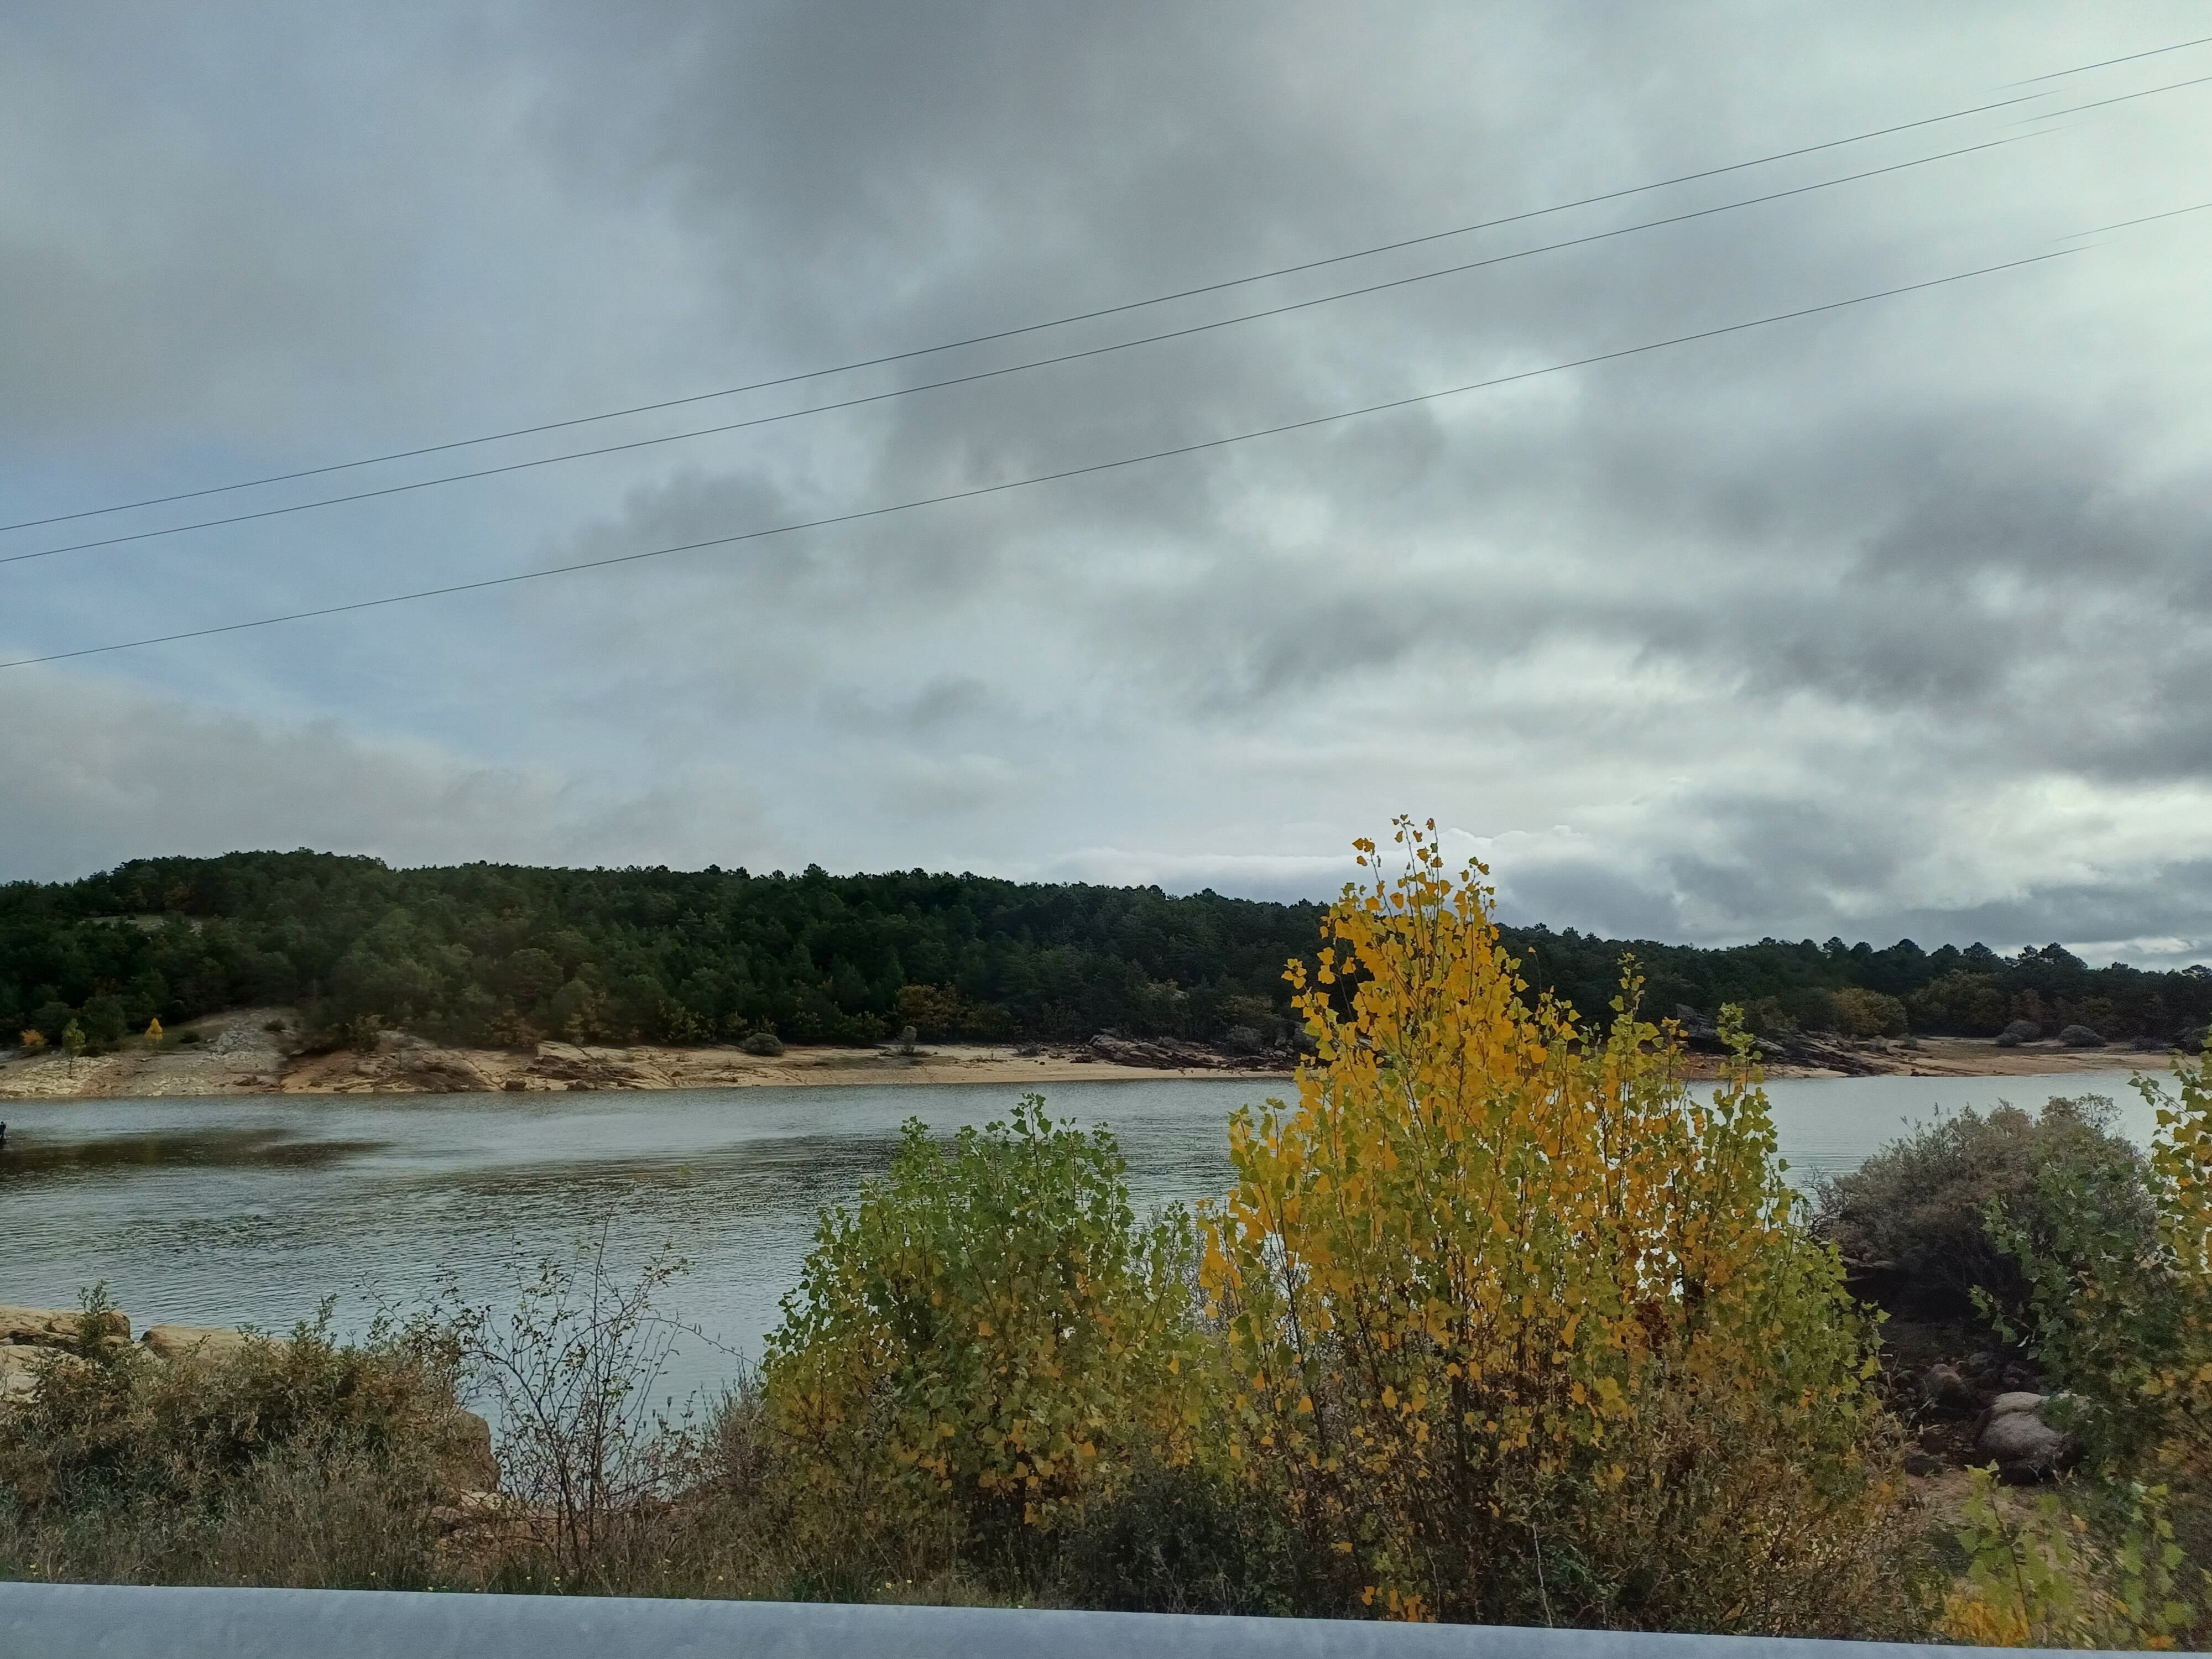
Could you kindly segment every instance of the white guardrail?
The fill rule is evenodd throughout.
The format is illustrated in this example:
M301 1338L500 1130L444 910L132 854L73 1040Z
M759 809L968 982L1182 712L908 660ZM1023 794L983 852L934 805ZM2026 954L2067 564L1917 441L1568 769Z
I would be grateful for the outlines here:
M1115 1613L395 1592L127 1587L0 1583L0 1659L1929 1659L1924 1647L1815 1640ZM2021 1650L1960 1649L1950 1655L2018 1655Z

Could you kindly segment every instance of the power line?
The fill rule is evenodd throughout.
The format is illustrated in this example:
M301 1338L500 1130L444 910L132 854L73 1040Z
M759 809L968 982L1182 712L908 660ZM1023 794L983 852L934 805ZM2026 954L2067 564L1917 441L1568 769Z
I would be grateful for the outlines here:
M2071 257L2077 250L2060 250L1817 305L1349 410L1030 477L671 546L199 629L0 662L0 671L202 638L512 585L873 519L1219 449L1233 445L1370 416L1592 365L1618 361Z
M2038 84L2043 82L2088 72L2093 70L2212 43L2212 36L2208 36L2051 73L2004 84L2001 90L2015 87Z
M935 344L748 382L730 387L198 489L1 525L0 533L313 477L673 408L902 362L1108 317L1662 190L2032 102L2051 94L2032 92L1874 130L1399 240L1030 324L985 332Z
M1 556L0 566L245 523L698 438L720 434L893 400L917 393L967 385L1197 335L1659 228L1687 222L2020 143L2015 137L1999 139L1826 180L1423 272L1132 339L823 404L683 432L634 440L293 504Z
M2150 215L2087 230L2060 240L2070 240L2206 210L2212 208L2212 201L2191 206Z
M2038 120L2054 119L2063 116L2083 112L2179 89L2212 83L2212 76L2196 77L2157 87L2112 96L2058 110L2040 112L2031 118Z

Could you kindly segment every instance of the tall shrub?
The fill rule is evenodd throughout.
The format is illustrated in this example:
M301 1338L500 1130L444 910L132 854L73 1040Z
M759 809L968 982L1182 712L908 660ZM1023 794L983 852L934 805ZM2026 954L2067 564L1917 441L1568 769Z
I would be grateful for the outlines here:
M854 1209L824 1212L798 1290L785 1298L783 1322L767 1341L763 1402L793 1484L794 1524L818 1538L825 1558L851 1557L856 1546L943 1551L945 1558L1001 1567L1088 1502L1109 1493L1139 1459L1176 1464L1194 1455L1201 1349L1191 1319L1192 1227L1180 1210L1139 1224L1131 1209L1123 1158L1108 1131L1079 1132L1028 1096L1007 1121L963 1130L945 1147L912 1121L888 1176L868 1184Z
M2080 1397L2072 1415L2106 1472L2174 1482L2176 1521L2198 1552L2212 1561L2212 1052L2176 1063L2173 1090L2145 1075L2134 1079L2159 1124L2148 1162L2113 1170L2054 1161L2039 1169L2034 1207L2009 1202L1991 1205L1988 1221L1996 1240L2018 1263L2031 1289L2025 1332L2052 1379Z
M2046 1263L2042 1273L2070 1273L2055 1263L2109 1251L2131 1261L2150 1246L2155 1227L2141 1155L2118 1131L2112 1102L2086 1094L2077 1098L2052 1097L2036 1116L2003 1103L1985 1114L1969 1108L1939 1118L1881 1147L1854 1170L1823 1179L1815 1188L1816 1231L1870 1271L1883 1304L1900 1313L1953 1319L1975 1313L2015 1321L2030 1294L2023 1251ZM1992 1231L1993 1209L2003 1224Z
M1291 1509L1295 1526L1340 1564L1347 1599L1401 1617L1754 1631L1878 1632L1910 1615L1895 1583L1896 1501L1871 1393L1871 1329L1842 1288L1837 1256L1807 1237L1780 1177L1765 1103L1742 1046L1709 1102L1689 1093L1673 1036L1637 1018L1637 981L1626 977L1610 1037L1601 1038L1547 995L1532 1002L1498 937L1482 866L1448 877L1432 830L1398 821L1407 871L1385 878L1373 843L1358 843L1369 878L1330 911L1316 972L1290 974L1317 1057L1299 1073L1297 1106L1233 1122L1234 1192L1206 1220L1201 1282L1229 1336L1236 1455Z

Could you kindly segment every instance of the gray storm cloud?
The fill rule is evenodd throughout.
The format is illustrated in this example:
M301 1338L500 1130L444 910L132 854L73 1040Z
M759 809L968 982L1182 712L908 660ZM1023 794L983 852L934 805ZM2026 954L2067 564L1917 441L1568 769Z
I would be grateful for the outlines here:
M951 867L1289 896L1334 890L1349 839L1405 808L1433 814L1492 857L1509 915L1640 936L2066 939L2147 961L2212 956L2212 613L2204 215L2083 239L2075 233L2201 200L2212 86L2038 118L2212 71L2205 48L2051 83L2042 101L1161 307L605 425L339 476L364 485L787 410L1117 341L1903 162L1897 172L1173 341L756 428L317 513L0 568L0 647L25 656L688 542L994 484L1404 398L2070 247L2069 258L1793 322L1197 454L568 578L0 676L12 761L0 877L66 875L136 854L303 842L391 856ZM48 12L13 20L1 45L0 489L9 520L691 392L1065 315L2019 95L1999 83L2191 35L2188 8L1880 7L1828 16L1726 3L1672 8L1388 6L757 8L392 8L374 27L276 7ZM254 503L245 495L87 522L126 531ZM0 554L78 538L60 526L0 533Z

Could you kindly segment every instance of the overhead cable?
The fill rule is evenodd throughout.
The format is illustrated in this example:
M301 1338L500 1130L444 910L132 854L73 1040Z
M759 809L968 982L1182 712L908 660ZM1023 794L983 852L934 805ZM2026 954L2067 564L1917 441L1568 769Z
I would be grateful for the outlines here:
M1004 377L1194 336L1660 228L1680 224L2021 143L2014 136L1814 183L1389 280L1108 344L691 430L627 441L311 501L0 556L1 566L277 517L796 420Z
M2184 50L2212 43L2212 35L2114 58L2007 83L2001 89L2029 85L2089 72L2096 70Z
M741 385L197 489L0 525L4 532L291 481L670 409L931 356L1131 312L1643 194L2030 103L2051 94L2027 93L1847 136L1389 242L1036 322L971 335L949 341L750 381ZM2105 65L2091 64L2051 73L2051 79ZM2102 102L2116 102L2174 88L2160 88Z
M1232 445L1355 420L1575 369L1633 357L2069 258L2079 250L2059 250L1533 368L1297 421L1002 482L673 545L238 622L0 662L1 671L203 638L548 579L887 516L1224 448Z

